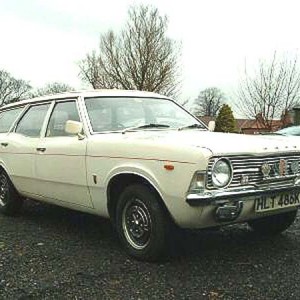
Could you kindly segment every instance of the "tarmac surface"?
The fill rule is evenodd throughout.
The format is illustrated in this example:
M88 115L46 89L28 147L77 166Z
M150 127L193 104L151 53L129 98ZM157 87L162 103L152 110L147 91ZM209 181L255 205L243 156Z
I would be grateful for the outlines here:
M257 236L244 224L226 227L218 231L184 232L173 246L169 257L162 263L150 263L140 262L128 257L124 252L109 221L101 218L53 206L27 201L20 216L12 218L0 215L0 299L300 299L300 289L299 285L300 271L300 217L286 232L274 238L262 238Z

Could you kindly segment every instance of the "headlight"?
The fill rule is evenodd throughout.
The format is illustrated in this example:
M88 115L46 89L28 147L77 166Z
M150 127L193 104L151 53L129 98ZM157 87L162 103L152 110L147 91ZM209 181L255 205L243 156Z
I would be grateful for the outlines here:
M227 159L223 159L223 158L216 161L212 168L212 181L214 186L217 187L224 187L229 184L230 181L232 177L232 169L231 164Z

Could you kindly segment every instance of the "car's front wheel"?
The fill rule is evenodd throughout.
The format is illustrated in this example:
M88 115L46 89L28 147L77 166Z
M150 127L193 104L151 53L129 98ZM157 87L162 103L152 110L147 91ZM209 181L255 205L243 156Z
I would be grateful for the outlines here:
M23 201L22 199L17 192L9 178L7 174L3 171L1 171L0 174L0 212L5 215L9 215L11 216L17 214L20 210L22 206Z
M136 258L141 260L152 261L159 260L165 252L167 245L167 240L169 228L169 219L161 204L157 194L145 185L135 184L125 188L121 194L116 209L116 227L121 241L128 253Z
M263 235L275 235L280 233L284 231L290 227L292 225L296 218L297 214L297 210L293 210L293 211L283 213L264 217L259 219L252 220L248 222L249 226L256 232Z

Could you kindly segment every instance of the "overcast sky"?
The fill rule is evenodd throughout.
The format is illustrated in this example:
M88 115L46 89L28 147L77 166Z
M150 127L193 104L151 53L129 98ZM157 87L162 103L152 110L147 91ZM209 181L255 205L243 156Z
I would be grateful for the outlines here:
M13 76L30 81L33 86L41 86L48 82L55 81L62 81L78 89L83 87L78 77L78 68L76 64L85 54L98 46L99 34L111 29L119 30L126 21L128 6L140 3L151 4L157 7L162 14L166 14L169 19L169 36L182 42L182 67L183 71L182 98L189 98L194 99L202 89L212 86L219 87L229 94L235 89L243 72L244 64L246 59L248 67L254 67L260 59L269 59L276 50L285 55L295 55L300 47L300 1L252 0L186 0L182 1L160 0L143 0L138 1L118 0L0 0L0 30L1 34L0 55L0 68L9 71Z

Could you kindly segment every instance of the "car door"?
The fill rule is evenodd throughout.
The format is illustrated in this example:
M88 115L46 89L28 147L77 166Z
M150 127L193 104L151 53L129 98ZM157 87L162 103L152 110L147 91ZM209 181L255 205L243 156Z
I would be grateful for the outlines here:
M44 103L42 104L30 105L16 125L15 129L5 137L1 138L2 157L10 175L18 191L28 195L37 195L36 182L36 178L34 168L34 161L37 150L36 150L45 118L50 107L50 103Z
M8 136L11 128L17 119L18 117L24 109L24 105L20 107L16 107L5 110L0 112L0 163L1 165L6 171L10 177L11 181L12 180L14 179L14 175L10 166L7 162L7 161L12 154L11 151L12 149L11 144L10 146L8 142L9 138Z
M37 146L37 155L35 161L35 172L38 179L37 187L39 194L48 199L66 202L82 206L93 207L87 185L86 172L86 149L87 143L86 138L81 139L76 135L70 135L64 130L67 120L80 121L76 100L64 100L62 101L56 101L55 105L51 114L44 133Z

